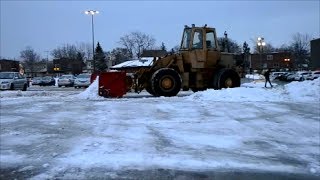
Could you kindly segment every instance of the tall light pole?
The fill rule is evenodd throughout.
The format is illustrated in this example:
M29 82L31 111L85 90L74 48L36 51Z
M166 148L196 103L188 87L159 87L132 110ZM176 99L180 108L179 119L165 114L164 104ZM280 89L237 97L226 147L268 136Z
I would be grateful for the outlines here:
M263 37L258 37L258 39L257 44L259 48L260 58L261 69L263 69L262 56L262 54L263 48L266 44Z
M51 51L45 51L47 56L46 59L46 69L48 75L48 53Z
M94 42L95 44L94 39L94 22L93 17L94 15L99 13L99 11L93 10L89 10L85 11L85 14L90 15L91 15L92 29L92 48L93 46L92 50L93 54L92 53L93 67L93 72L95 72L95 65L94 50L95 52L94 47Z

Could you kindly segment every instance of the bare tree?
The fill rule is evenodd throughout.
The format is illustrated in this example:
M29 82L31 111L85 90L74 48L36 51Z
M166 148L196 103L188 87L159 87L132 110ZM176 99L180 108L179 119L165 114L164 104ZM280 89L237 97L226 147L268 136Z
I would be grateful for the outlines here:
M291 47L285 44L281 45L281 46L274 49L276 53L277 52L292 52Z
M140 58L143 51L143 50L148 49L152 49L155 44L156 40L151 36L141 32L137 31L136 32L132 32L128 35L121 37L119 43L126 48L128 52L138 58Z
M170 52L172 53L176 53L179 52L180 48L180 45L177 45L173 47Z
M81 42L83 43L78 43L77 46L78 52L82 53L80 54L84 56L82 57L87 60L92 59L92 44L88 43L87 43Z
M51 54L54 58L61 59L66 59L73 60L77 59L78 55L78 53L81 53L82 56L84 56L85 52L78 48L74 45L67 44L65 45L57 48L52 51Z
M266 41L266 45L262 47L261 48L261 53L270 53L275 51L276 49L271 43L267 43ZM257 43L255 43L253 49L254 49L254 53L260 53L260 48Z
M308 58L310 54L310 46L311 36L307 34L306 34L297 33L292 36L292 42L290 46L291 52L292 52L295 59L298 67L302 67L303 64L308 64Z
M130 54L126 48L120 48L118 47L114 49L113 50L106 53L108 58L109 56L114 62L114 64L119 64L126 61L131 59L132 58L132 54Z
M34 72L36 63L40 61L40 56L39 54L35 52L33 48L29 46L27 46L25 50L20 51L20 56L23 61L24 66L29 69L32 74Z
M225 48L227 48L230 53L241 53L242 49L241 51L241 46L237 44L237 42L229 38L228 39L227 43L228 41L227 45L224 37L220 37L216 40L218 40L218 43L221 51L225 51ZM227 46L229 47L226 47Z

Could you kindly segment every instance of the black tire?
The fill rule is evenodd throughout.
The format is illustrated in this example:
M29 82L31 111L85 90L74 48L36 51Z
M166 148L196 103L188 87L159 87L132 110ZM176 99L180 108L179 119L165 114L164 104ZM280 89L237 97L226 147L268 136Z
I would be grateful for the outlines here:
M179 92L181 90L181 86L182 84L180 75L173 69L167 68L163 68L158 70L152 75L151 81L152 89L155 94L155 96L163 96L167 97L176 96Z
M149 86L148 86L145 88L148 93L154 96L155 96L155 92L153 90L151 85Z
M205 88L191 88L191 89L194 93L200 91L205 91L207 89Z
M191 89L194 93L199 91L198 90L197 88L196 88L191 88Z
M241 82L239 74L234 70L230 69L220 69L217 75L214 75L217 77L214 77L214 87L218 89L227 88L231 88L240 87Z
M212 87L217 90L218 88L219 90L219 82L218 84L219 80L220 72L222 70L216 70L218 71L213 74L212 83Z
M26 91L27 89L27 84L24 84L22 91Z

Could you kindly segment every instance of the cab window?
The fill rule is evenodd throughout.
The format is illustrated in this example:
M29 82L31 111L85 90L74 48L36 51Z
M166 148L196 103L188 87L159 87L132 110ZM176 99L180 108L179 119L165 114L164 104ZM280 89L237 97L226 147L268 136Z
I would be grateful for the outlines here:
M215 49L216 48L215 41L214 33L212 32L207 32L206 35L206 45L208 49Z
M181 49L188 49L189 47L190 39L191 29L185 29L183 36L182 44L181 45Z
M192 48L198 49L202 49L203 47L203 40L202 31L200 30L196 30L194 33L193 43L192 44Z

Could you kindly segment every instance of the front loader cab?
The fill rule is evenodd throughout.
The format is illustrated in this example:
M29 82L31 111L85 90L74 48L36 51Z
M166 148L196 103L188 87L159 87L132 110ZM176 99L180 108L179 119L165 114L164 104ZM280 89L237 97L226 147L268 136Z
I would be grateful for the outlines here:
M215 28L210 28L205 25L204 27L195 27L193 24L192 27L185 26L182 38L180 49L180 51L192 50L197 49L201 49L205 50L209 49L214 50L219 50L217 40Z

